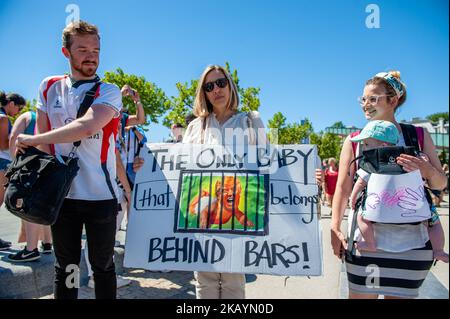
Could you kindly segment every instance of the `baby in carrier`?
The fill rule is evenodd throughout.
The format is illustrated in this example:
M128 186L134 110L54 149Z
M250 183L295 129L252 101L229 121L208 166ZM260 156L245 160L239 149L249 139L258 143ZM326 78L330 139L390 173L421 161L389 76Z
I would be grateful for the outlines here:
M399 133L396 127L393 123L386 121L370 121L358 135L351 138L351 142L361 142L362 151L397 145L399 137ZM429 236L433 249L434 258L448 263L448 254L443 251L445 239L444 232L437 213L436 209L430 200L430 196L426 196L431 212L431 218L426 221L428 223L427 228ZM373 226L373 222L365 218L366 208L363 200L362 209L357 212L357 221L363 240L356 245L359 250L376 251L376 243ZM359 194L366 188L371 174L360 167L357 171L357 179L354 185L350 199L352 209L355 209ZM426 156L424 153L420 156ZM427 192L426 188L424 191Z

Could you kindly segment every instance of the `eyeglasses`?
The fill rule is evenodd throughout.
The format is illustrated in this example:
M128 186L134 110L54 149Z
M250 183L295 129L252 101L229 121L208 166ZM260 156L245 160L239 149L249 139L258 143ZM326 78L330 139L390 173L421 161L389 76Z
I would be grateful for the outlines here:
M228 84L228 80L225 78L220 78L212 82L208 82L203 85L203 89L207 92L212 92L214 89L214 84L215 84L220 88L225 88Z
M364 96L358 97L358 101L360 105L364 105L367 101L370 105L374 105L377 104L380 98L383 97L392 97L392 95L374 95L370 96Z

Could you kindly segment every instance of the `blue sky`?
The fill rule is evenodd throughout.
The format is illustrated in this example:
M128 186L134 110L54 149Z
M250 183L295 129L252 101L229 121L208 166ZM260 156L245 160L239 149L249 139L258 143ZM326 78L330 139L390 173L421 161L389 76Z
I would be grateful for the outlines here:
M35 98L40 81L48 75L62 74L68 70L67 62L60 52L62 30L68 15L65 11L67 4L79 5L81 18L97 25L102 35L102 50L99 74L121 67L125 72L144 76L159 86L170 96L176 94L175 83L198 78L206 65L229 63L238 70L242 86L260 87L261 115L265 123L280 110L290 122L299 121L305 117L311 120L316 132L338 121L362 127L365 121L356 99L361 94L365 81L377 72L398 69L408 88L408 99L399 112L398 119L409 119L448 110L449 102L449 28L448 1L428 0L326 0L314 1L292 0L237 0L217 1L213 0L157 1L100 1L0 0L0 89L8 92L15 91L30 99ZM378 5L380 12L380 29L366 28L366 6L372 3ZM168 130L158 125L152 125L148 134L151 141L159 142L168 136Z

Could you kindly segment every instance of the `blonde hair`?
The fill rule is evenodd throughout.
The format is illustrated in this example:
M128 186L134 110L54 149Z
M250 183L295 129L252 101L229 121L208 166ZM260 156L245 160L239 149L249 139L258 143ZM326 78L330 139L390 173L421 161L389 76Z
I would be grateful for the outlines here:
M69 24L65 27L63 31L62 38L63 46L69 50L72 43L72 36L77 35L97 35L99 40L100 40L99 32L97 27L96 26L84 21L74 21Z
M237 91L237 87L229 74L226 69L221 66L217 65L209 65L203 72L199 80L196 92L194 103L193 112L196 117L206 117L213 112L213 106L208 100L205 93L203 86L205 83L207 75L213 70L221 71L224 75L228 81L228 85L230 92L230 98L227 105L227 109L230 109L234 111L237 111L239 103L239 96Z
M387 95L393 97L397 96L395 89L391 86L387 80L381 77L379 77L375 76L366 82L366 86L369 85L380 85L384 87L386 94ZM404 93L399 99L397 105L395 109L395 111L403 104L405 103L407 97L406 86L401 80L400 72L394 70L387 72L391 75L396 78L401 85Z

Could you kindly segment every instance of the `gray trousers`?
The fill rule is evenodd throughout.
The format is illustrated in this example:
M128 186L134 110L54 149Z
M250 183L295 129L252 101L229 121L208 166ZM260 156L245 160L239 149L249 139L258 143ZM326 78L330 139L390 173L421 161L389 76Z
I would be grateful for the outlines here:
M227 273L205 272L193 272L196 280L196 295L197 299L245 299L245 274Z

